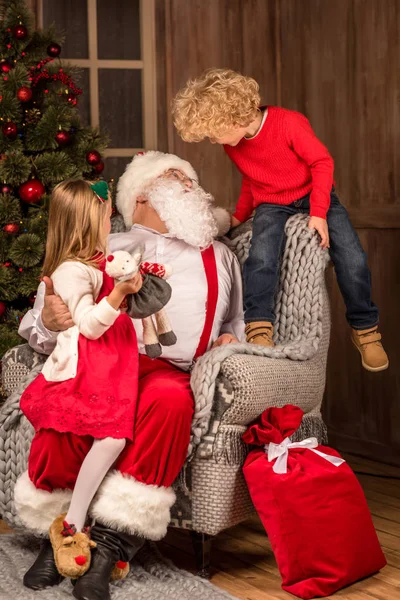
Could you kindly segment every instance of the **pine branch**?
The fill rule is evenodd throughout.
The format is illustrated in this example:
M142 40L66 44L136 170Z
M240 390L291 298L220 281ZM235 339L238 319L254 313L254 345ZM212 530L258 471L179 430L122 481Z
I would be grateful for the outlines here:
M15 280L15 271L10 267L6 267L0 266L0 301L12 301L16 299L18 295L18 291Z
M36 234L30 233L24 233L15 238L10 249L9 255L14 264L15 264L19 267L28 268L38 265L44 254L44 245L40 238Z
M18 334L18 330L19 324L16 323L14 329L12 329L5 325L0 325L0 357L2 357L8 349L20 344L24 341Z
M25 182L29 177L31 173L31 168L32 166L29 158L18 152L9 152L0 162L0 179L14 186L18 186Z
M7 234L1 231L0 236L0 262L3 263L7 261L9 257L9 251L11 244L12 238Z
M26 298L36 291L38 287L40 282L41 272L41 267L36 267L29 269L25 270L20 273L18 273L17 290L20 296Z
M15 223L19 221L22 217L20 202L15 198L9 195L0 195L0 224L4 224Z
M0 150L1 154L11 153L11 152L19 154L23 152L23 144L22 140L18 137L14 140L10 140L1 133L0 136Z
M46 213L43 212L38 215L29 219L25 222L25 226L28 232L37 234L39 238L43 241L47 240L46 239L48 221L48 217Z
M29 151L37 152L48 149L57 149L58 145L56 139L57 132L61 129L69 130L73 117L73 110L68 106L63 106L51 105L45 112L39 122L33 126L27 128L25 141L26 147Z
M26 67L22 63L17 63L13 69L8 73L7 87L12 90L16 93L19 88L23 86L30 86L29 74Z
M1 92L2 99L0 103L0 118L2 118L4 122L12 121L17 122L20 120L21 116L20 104L14 93L7 89L2 89ZM4 85L1 87L5 87Z
M32 35L34 28L34 16L31 10L27 6L25 0L13 0L11 3L10 0L3 0L1 9L2 25L5 30L12 27L21 22L28 30Z
M46 152L39 156L35 160L35 168L38 174L39 179L46 185L53 185L65 179L76 176L77 172L77 168L72 159L63 151L55 153Z

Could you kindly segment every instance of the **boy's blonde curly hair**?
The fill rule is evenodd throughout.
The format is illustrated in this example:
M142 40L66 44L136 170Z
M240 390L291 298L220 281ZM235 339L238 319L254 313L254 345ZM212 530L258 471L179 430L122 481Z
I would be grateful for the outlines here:
M175 125L182 139L189 142L199 142L206 137L217 138L222 136L237 126L246 127L256 118L260 103L259 86L255 80L229 69L218 69L214 68L206 71L197 79L189 80L184 88L179 91L173 101L172 111Z

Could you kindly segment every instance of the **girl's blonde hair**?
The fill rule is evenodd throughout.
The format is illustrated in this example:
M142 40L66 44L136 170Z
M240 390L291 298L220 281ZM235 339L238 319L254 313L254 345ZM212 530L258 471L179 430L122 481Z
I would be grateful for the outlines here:
M51 276L58 266L62 263L69 260L76 260L94 266L98 266L95 256L100 252L106 253L106 238L104 230L104 222L107 212L109 201L101 202L90 186L92 182L80 180L67 180L55 186L50 201L49 218L45 258L42 273L47 276Z
M189 142L197 142L202 140L206 137L215 138L221 137L237 126L246 127L256 118L260 103L259 86L255 80L228 69L209 69L198 78L187 82L186 86L179 91L173 101L172 111L175 125L182 139Z

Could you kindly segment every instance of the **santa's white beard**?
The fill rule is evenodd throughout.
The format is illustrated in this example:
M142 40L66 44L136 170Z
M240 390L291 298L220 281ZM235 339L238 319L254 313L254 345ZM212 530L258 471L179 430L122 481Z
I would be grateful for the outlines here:
M192 190L186 190L179 182L169 181L160 181L146 191L150 203L165 224L170 235L185 242L190 245L201 248L206 248L211 245L218 232L217 223L212 211L213 197L198 186Z

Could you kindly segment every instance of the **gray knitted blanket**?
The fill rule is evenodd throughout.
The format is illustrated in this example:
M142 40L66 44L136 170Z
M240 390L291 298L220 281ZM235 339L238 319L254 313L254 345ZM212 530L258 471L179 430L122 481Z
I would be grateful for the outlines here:
M216 382L223 361L234 354L244 354L296 360L308 360L317 352L322 333L322 280L329 253L320 249L318 238L307 227L307 217L297 214L288 220L286 228L287 242L282 263L280 285L276 306L277 323L275 335L276 347L270 348L241 343L225 345L208 352L197 361L192 371L191 382L195 400L195 410L188 456L193 456L193 452L209 429ZM43 358L27 349L29 366L32 369L0 409L0 514L12 525L19 526L20 522L15 512L13 493L15 482L26 467L33 431L32 427L19 409L20 396L25 388L41 371ZM251 226L249 222L233 240L225 240L243 265L249 249L251 237ZM280 368L278 359L275 368Z
M323 296L323 281L326 265L329 260L329 253L320 249L318 236L307 228L308 218L303 215L296 215L287 220L286 231L287 241L281 267L280 283L276 307L275 348L265 348L244 343L224 345L208 352L196 361L191 377L191 384L195 399L195 412L192 425L192 435L189 451L189 457L208 431L216 382L223 361L235 354L243 354L295 360L308 360L317 352L322 334ZM251 240L251 227L248 231L231 240L225 240L243 266L247 257ZM279 360L275 367L279 370Z
M232 596L206 581L174 566L172 562L162 556L154 544L148 544L140 552L132 565L130 575L124 580L110 585L112 600L178 600L234 600ZM23 575L33 562L37 555L39 548L37 539L18 535L1 535L0 540L0 600L63 600L72 599L72 585L70 580L64 580L60 586L51 588L41 591L34 591L24 587L22 581Z

